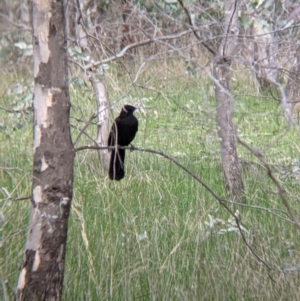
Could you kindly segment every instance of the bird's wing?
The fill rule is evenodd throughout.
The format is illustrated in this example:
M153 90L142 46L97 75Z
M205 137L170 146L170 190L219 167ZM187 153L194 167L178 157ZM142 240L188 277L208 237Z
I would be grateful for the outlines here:
M108 146L113 146L115 145L117 138L116 140L117 130L117 125L116 127L117 120L115 120L111 128L111 129L108 139Z

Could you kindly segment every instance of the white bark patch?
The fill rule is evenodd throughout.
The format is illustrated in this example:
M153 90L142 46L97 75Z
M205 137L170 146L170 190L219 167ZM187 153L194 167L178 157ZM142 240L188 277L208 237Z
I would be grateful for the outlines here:
M26 242L26 249L28 250L32 250L37 251L40 247L42 234L41 225L41 214L38 208L37 207L33 209L32 210L31 215L32 215L30 219L31 220L30 229L29 235Z
M41 172L47 169L49 166L46 161L44 156L43 155L41 162Z
M35 125L34 128L34 152L35 150L38 146L39 146L41 138L41 131L39 126Z
M37 270L40 264L41 260L40 258L40 254L38 250L37 249L35 256L32 269L33 272Z
M38 43L34 43L34 77L38 76L40 63L47 63L49 59L50 55L50 51L48 46L48 42L49 26L51 15L50 11L51 9L51 1L49 0L42 1L38 0L33 0L33 15L36 16L33 20L33 30L34 30L33 34Z
M36 205L37 204L39 203L42 202L42 187L40 186L36 186L33 190L33 199Z
M52 106L53 102L53 95L50 90L51 89L43 89L42 85L41 85L37 83L35 84L34 93L34 108L35 114L34 137L34 150L40 145L41 137L41 128L46 128L50 126L51 124L51 120L49 120L48 112L48 108Z
M54 230L52 226L51 227L51 223L48 222L48 227L49 227L47 231L47 232L51 234L52 232L53 234Z
M24 289L24 288L26 284L26 275L27 271L25 267L24 267L21 272L19 276L17 288L20 290Z

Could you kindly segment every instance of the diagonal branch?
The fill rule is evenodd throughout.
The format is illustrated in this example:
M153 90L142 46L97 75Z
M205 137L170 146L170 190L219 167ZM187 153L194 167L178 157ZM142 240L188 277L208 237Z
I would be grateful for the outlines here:
M155 154L163 157L168 160L172 162L183 170L198 182L213 195L214 198L218 200L221 205L226 207L230 214L235 217L235 215L233 211L226 206L226 200L223 199L219 196L204 182L196 175L190 171L184 166L176 160L173 158L167 155L163 152L151 149L144 148L140 148L132 146L121 147L119 146L120 149L126 149L133 150ZM87 149L114 149L117 147L113 146L95 146L87 145L89 146L84 146L76 148L75 147L75 152L76 152Z
M246 142L242 141L238 136L237 138L238 142L256 156L262 163L265 168L266 168L268 176L273 182L277 187L278 191L278 195L279 195L282 201L282 202L286 209L290 218L293 222L298 230L300 231L300 224L297 220L287 199L285 195L285 191L284 189L274 175L269 165L264 157L261 152L249 146Z
M188 10L184 5L182 0L178 0L179 3L181 7L182 7L186 14L188 19L188 21L196 38L200 41L203 45L212 55L216 55L216 52L209 44L202 40L197 31L194 25L190 14Z
M226 203L234 204L231 202L222 198L218 195L203 181L199 177L193 173L180 163L178 161L162 152L151 149L144 148L140 148L132 146L121 147L119 146L120 149L124 149L135 150L143 152L146 152L158 155L170 161L186 172L188 174L204 187L219 203L220 205L224 207L235 220L239 231L242 236L244 242L246 246L254 257L265 266L270 270L276 270L270 267L252 248L247 241L242 229L243 224L238 216L228 207ZM87 149L93 149L97 150L102 149L115 149L115 146L94 146L89 145L76 148L75 151L76 152Z

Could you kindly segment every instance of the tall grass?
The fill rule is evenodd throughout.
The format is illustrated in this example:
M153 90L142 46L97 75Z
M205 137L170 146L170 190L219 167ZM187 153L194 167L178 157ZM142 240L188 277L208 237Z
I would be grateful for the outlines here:
M275 186L267 176L266 171L257 158L239 145L239 155L243 164L243 177L245 190L245 206L232 206L233 210L239 210L246 231L245 236L252 249L273 271L257 260L246 246L241 236L230 220L230 216L207 191L178 167L161 157L147 153L126 151L126 176L121 182L111 182L101 168L96 151L82 151L77 153L75 165L74 194L72 212L70 218L64 282L64 300L300 300L298 271L299 257L298 232L290 222ZM111 101L123 96L123 102L135 102L143 107L142 112L136 114L140 122L139 130L133 145L160 150L173 157L208 184L219 195L225 198L219 154L219 146L215 123L214 102L208 82L199 76L188 80L182 77L174 78L174 72L160 74L160 78L151 81L151 69L140 81L142 86L146 81L152 90L127 86L125 81L111 71L111 76L115 80L107 83ZM277 178L285 189L287 198L298 217L299 209L298 200L299 190L298 165L299 152L297 131L288 128L280 110L274 100L250 96L251 90L241 84L235 87L235 120L239 137L254 147L260 149L272 167ZM28 223L29 201L10 201L3 192L1 204L2 218L1 276L3 300L13 300L9 287L15 287L22 258ZM9 139L1 131L0 183L13 197L30 195L32 159L32 138L31 123L11 133ZM95 110L92 94L89 87L71 85L73 138L80 132L74 128L81 128ZM83 135L76 146L92 143ZM96 135L95 124L88 128L89 135ZM114 115L116 116L122 104L117 101ZM6 118L8 114L0 110L1 118ZM285 272L294 268L295 272Z

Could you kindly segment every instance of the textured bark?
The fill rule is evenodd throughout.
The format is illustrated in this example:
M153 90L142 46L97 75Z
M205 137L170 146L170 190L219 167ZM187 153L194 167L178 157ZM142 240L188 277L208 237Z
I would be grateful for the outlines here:
M222 165L226 189L232 197L236 197L240 195L243 190L243 186L239 161L236 149L235 136L234 138L233 111L233 106L230 94L229 80L230 66L229 62L221 62L219 61L214 64L214 76L222 87L215 85L215 91L217 107L217 117L218 133L220 141L220 145Z
M35 82L33 103L34 107L34 151L33 180L31 202L32 203L30 221L25 249L24 259L21 268L17 289L17 300L60 300L62 291L64 264L69 215L72 197L74 151L71 139L69 120L70 102L69 98L67 68L67 45L65 31L64 2L51 0L40 1L32 0L30 6L33 30L34 60L34 76Z
M214 77L216 80L214 83L217 107L217 116L218 132L220 143L222 165L226 189L232 197L237 197L243 192L243 186L240 166L237 154L236 147L232 111L233 113L233 105L229 82L230 80L230 68L232 60L236 50L238 39L238 18L239 0L226 0L224 4L224 16L223 21L224 37L221 41L218 54L214 57Z

